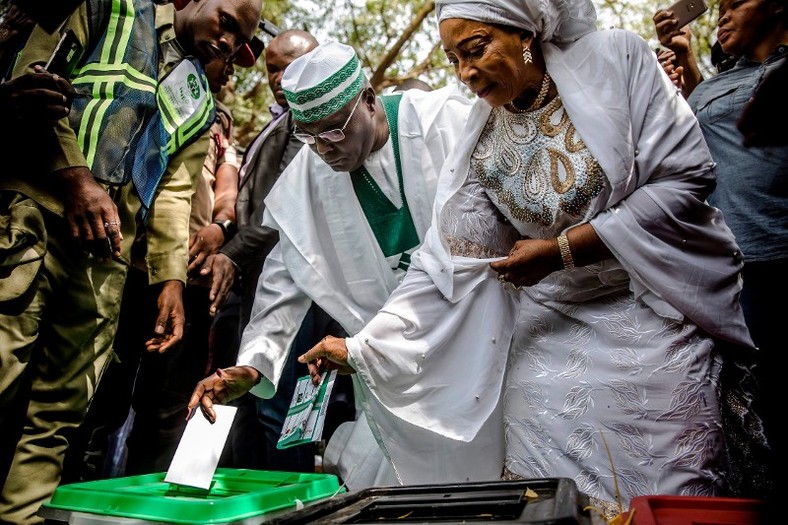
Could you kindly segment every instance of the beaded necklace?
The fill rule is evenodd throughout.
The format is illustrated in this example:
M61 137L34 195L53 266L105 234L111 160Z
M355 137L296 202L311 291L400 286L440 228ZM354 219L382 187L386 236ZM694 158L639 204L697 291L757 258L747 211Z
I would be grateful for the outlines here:
M503 106L512 113L523 113L532 111L540 107L544 101L548 93L551 81L551 77L547 71L545 71L539 93L531 105L526 109L518 109L511 101Z

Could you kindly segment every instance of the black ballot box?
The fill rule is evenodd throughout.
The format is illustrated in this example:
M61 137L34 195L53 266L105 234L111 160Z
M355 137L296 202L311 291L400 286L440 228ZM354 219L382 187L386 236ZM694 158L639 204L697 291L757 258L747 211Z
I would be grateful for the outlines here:
M441 485L423 485L371 488L342 494L306 507L280 515L267 522L271 525L332 525L347 524L384 525L389 523L406 524L440 523L446 525L472 525L477 522L512 525L606 525L605 519L592 510L584 510L588 505L588 497L579 491L574 481L568 478L546 478L511 481L475 482Z

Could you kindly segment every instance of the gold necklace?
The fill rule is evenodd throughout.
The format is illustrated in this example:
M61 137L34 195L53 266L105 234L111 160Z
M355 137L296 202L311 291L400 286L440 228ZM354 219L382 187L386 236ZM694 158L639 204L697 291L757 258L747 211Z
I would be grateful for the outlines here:
M511 112L520 113L530 112L540 107L544 101L548 93L551 81L551 77L547 71L545 71L539 93L531 105L526 109L517 108L512 102L507 103L504 107Z

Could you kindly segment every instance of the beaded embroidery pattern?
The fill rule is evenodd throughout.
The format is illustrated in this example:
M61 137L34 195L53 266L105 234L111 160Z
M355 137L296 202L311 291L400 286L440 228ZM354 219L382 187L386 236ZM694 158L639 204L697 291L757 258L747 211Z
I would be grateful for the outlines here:
M482 133L471 159L472 168L492 199L517 221L545 227L567 226L578 222L593 200L604 188L605 182L602 169L576 132L558 96L545 106L532 112L513 113L503 108L494 108ZM572 220L560 220L565 213Z

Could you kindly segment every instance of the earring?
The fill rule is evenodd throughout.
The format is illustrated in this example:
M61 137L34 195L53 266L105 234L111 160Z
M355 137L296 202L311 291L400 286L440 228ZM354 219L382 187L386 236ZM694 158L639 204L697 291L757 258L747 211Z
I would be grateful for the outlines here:
M523 60L526 65L530 64L533 60L532 54L530 48L528 47L523 50L522 56L523 54Z

